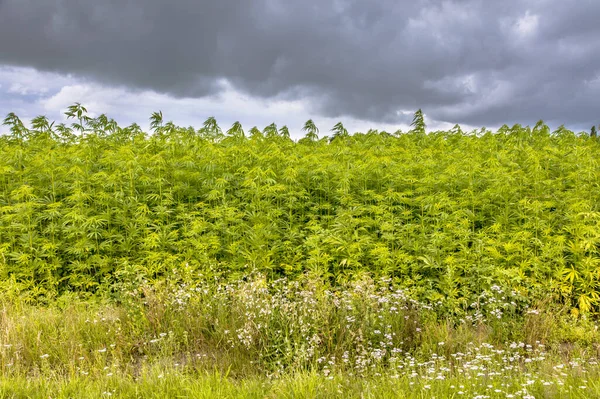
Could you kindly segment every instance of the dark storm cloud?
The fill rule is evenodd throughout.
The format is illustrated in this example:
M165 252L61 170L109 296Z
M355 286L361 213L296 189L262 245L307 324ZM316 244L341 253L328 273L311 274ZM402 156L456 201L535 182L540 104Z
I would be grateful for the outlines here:
M224 78L238 89L258 97L309 98L314 112L333 117L347 115L379 122L402 122L407 118L402 112L422 107L430 119L487 126L503 123L534 123L537 119L584 126L600 122L597 105L600 94L600 2L593 0L507 0L500 2L477 0L434 1L362 0L305 0L301 1L265 0L174 1L154 0L0 0L0 63L35 67L42 70L77 74L100 82L154 90L178 96L200 97L220 92Z

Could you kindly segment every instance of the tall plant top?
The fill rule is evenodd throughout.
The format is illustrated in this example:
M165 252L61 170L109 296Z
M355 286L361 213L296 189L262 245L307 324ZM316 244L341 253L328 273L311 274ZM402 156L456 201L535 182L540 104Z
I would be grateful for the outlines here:
M373 131L350 135L341 123L334 126L332 139L318 136L319 130L311 120L304 127L306 137L294 143L286 127L251 128L247 135L239 122L223 131L212 117L199 129L182 128L163 120L162 112L151 115L152 134L144 133L136 124L123 129L107 117L89 118L81 105L72 106L68 115L76 122L71 126L52 123L39 116L28 129L13 113L6 118L7 134L0 137L0 284L16 284L32 297L53 296L65 291L93 292L107 289L125 275L151 279L184 268L193 273L229 275L236 278L255 270L274 278L285 276L292 278L310 270L335 282L368 272L377 276L388 276L419 297L446 299L458 306L481 290L494 286L532 296L548 296L586 312L598 308L600 296L600 146L596 139L561 128L553 132L541 122L534 127L505 126L495 133L483 129L469 135L459 129L426 133L422 114L416 115L412 130L404 135Z

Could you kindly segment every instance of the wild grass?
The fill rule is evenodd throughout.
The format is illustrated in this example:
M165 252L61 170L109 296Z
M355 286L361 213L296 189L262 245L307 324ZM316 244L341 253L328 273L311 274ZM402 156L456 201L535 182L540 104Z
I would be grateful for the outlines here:
M295 281L281 280L269 282L260 273L235 282L194 281L194 285L161 283L139 287L143 295L130 295L130 301L116 304L111 301L83 300L70 296L49 306L34 306L10 300L2 301L0 317L0 391L4 397L160 397L451 397L591 397L600 394L598 353L600 334L594 321L555 309L530 308L520 316L510 312L509 296L499 289L485 294L479 308L470 310L462 319L445 318L440 305L418 302L386 280L371 280L368 276L334 289L312 275Z
M216 373L191 376L174 372L167 375L163 371L146 375L138 380L119 377L92 379L79 377L68 379L29 380L22 378L13 378L0 381L0 398L7 398L113 398L274 398L324 398L479 398L574 398L583 399L600 397L597 373L589 374L583 381L579 375L568 375L559 380L547 379L531 380L529 376L515 376L506 382L494 384L482 379L476 384L467 379L457 378L425 383L414 379L380 376L361 380L339 376L330 379L313 373L298 374L275 380L255 378L238 381Z

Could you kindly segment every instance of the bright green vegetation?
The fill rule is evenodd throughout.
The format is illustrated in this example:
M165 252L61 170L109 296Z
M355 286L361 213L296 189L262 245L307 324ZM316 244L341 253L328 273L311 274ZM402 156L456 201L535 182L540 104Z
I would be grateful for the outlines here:
M600 397L599 333L595 317L600 306L600 176L598 139L560 128L552 133L542 121L533 128L518 126L464 133L458 126L450 131L426 133L422 114L417 113L411 132L349 134L341 123L334 126L330 137L320 138L312 120L305 124L306 137L294 143L286 127L252 128L247 136L238 122L224 133L212 117L198 130L163 122L160 112L152 115L152 134L143 133L137 125L122 128L105 116L90 118L79 104L67 113L76 121L72 126L54 125L41 116L28 128L12 113L5 120L7 134L0 137L0 397L163 397L178 394L193 397L464 397Z

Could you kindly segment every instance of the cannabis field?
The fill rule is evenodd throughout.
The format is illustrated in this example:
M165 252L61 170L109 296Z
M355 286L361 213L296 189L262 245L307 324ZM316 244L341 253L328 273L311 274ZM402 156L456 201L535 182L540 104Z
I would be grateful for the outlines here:
M223 131L212 117L200 128L178 126L154 112L149 133L134 125L122 127L104 115L92 119L79 103L68 109L69 124L55 124L40 116L27 125L12 113L6 117L0 139L0 397L186 397L327 398L332 397L579 398L600 397L600 331L600 143L597 138L561 127L553 131L541 121L532 128L519 125L465 132L458 126L448 131L426 131L421 112L416 113L411 131L349 133L340 122L325 133L308 120L301 140L292 140L286 126L245 129L238 123Z

